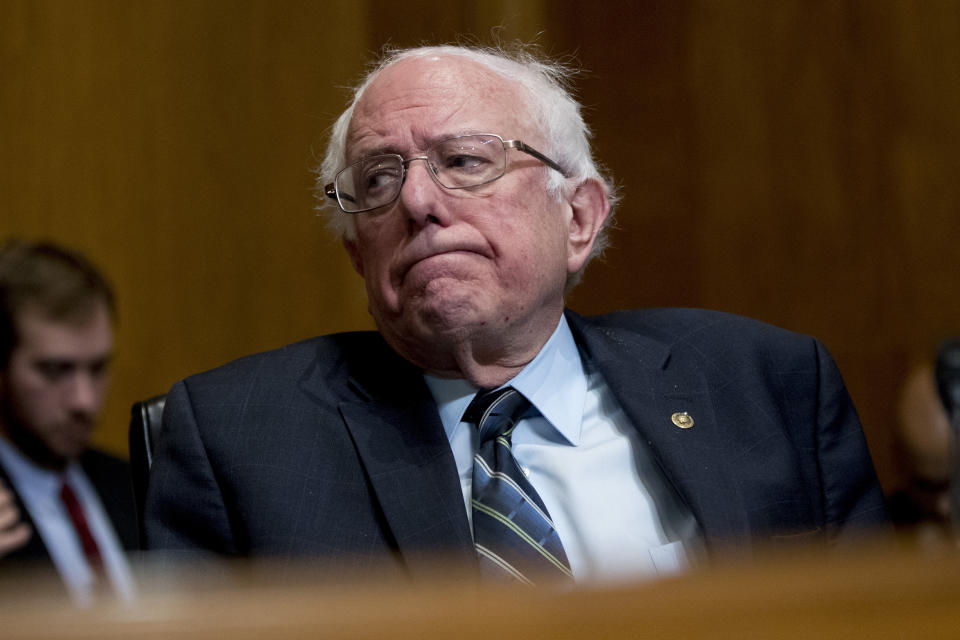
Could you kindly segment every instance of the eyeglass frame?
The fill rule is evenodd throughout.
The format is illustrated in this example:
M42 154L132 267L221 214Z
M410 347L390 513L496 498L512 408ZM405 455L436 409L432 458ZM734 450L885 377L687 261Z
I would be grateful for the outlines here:
M334 200L341 212L350 215L369 212L392 204L396 201L400 194L407 175L407 168L410 163L416 160L424 160L427 164L431 177L440 187L450 190L473 188L489 184L503 177L507 171L505 161L503 171L496 176L480 183L453 187L449 187L441 183L428 155L412 156L404 159L400 154L387 154L365 156L341 169L334 175L334 181L325 185L324 192L327 197ZM339 192L336 185L341 174L358 164L378 157L388 157L399 158L402 173L396 194L388 202L364 209L349 211L345 210L339 196ZM431 144L428 150L449 141L464 138L483 136L495 138L501 141L505 155L508 149L515 149L527 154L539 160L565 177L570 177L559 164L534 148L518 139L504 140L500 135L489 133L470 133L443 139Z

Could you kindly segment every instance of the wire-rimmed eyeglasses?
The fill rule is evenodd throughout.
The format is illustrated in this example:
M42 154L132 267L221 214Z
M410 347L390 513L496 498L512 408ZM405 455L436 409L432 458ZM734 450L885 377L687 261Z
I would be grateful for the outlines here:
M391 204L399 196L405 177L407 167L413 160L424 160L434 181L445 189L460 189L485 185L498 179L506 173L507 150L513 148L532 156L562 174L567 175L556 162L519 140L504 140L496 134L472 134L445 139L430 146L423 155L404 158L397 154L382 154L365 157L339 171L333 182L325 186L325 194L336 201L341 210L347 213L361 213Z

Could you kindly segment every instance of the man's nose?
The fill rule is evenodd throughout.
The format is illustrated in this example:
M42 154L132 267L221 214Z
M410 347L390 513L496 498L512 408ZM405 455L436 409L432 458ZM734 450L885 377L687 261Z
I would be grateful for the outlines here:
M444 189L437 181L432 166L426 157L418 157L410 160L407 166L399 198L406 214L412 225L422 227L432 223L444 225L447 221L446 211L442 204L441 199Z
M71 411L93 415L99 412L103 394L103 381L86 372L79 372L74 375L70 381L68 391L67 389L69 407Z

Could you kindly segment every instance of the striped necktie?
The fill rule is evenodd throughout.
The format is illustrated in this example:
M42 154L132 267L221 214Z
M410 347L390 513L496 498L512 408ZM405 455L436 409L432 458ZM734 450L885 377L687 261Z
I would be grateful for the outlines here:
M463 420L478 425L480 446L474 460L472 487L472 514L475 545L483 577L509 577L530 585L540 578L550 581L573 579L560 539L545 506L519 467L511 452L511 436L516 423L536 412L528 400L510 386L494 391L478 393L465 412Z

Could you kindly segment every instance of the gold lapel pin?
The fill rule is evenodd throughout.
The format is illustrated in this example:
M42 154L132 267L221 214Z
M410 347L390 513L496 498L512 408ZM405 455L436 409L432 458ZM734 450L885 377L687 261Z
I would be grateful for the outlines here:
M677 412L672 414L671 419L674 425L682 429L688 429L694 426L695 423L693 417L686 412Z

